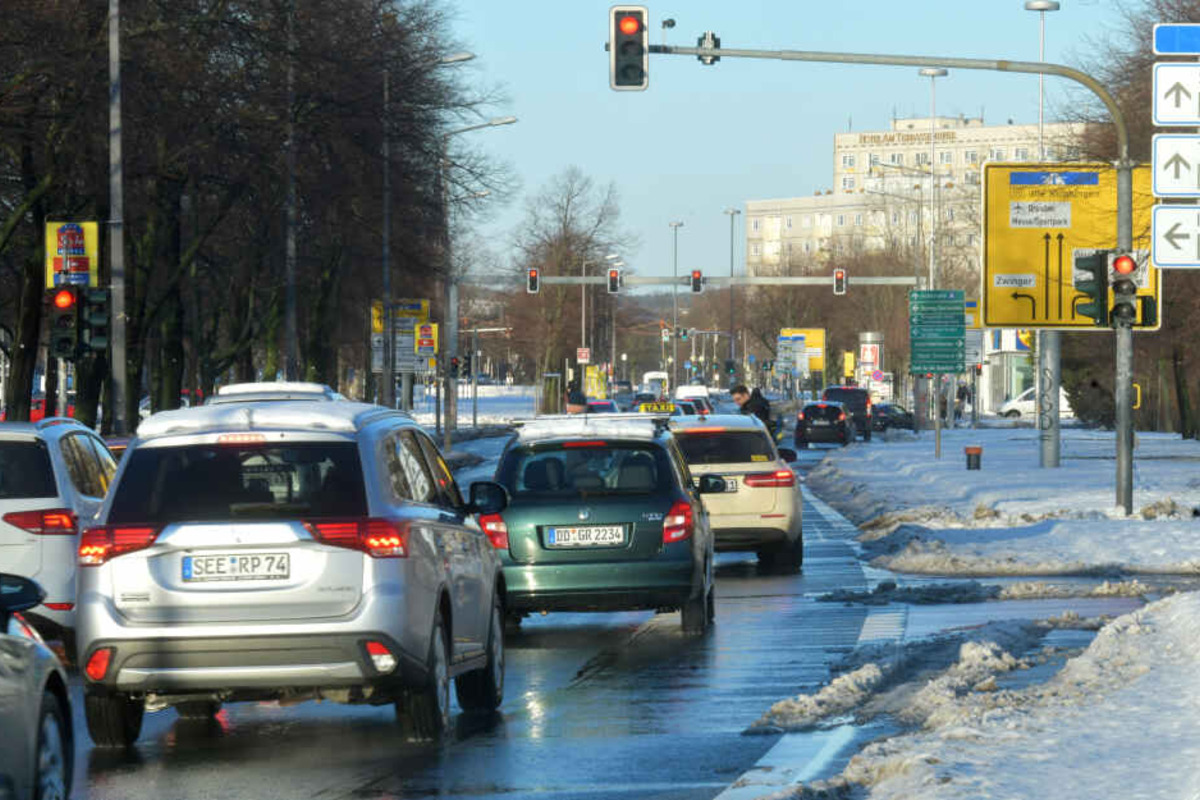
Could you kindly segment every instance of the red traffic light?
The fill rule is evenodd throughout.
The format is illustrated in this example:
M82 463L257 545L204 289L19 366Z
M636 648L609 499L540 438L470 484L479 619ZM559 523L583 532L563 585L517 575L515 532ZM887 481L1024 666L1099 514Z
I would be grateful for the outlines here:
M54 294L53 300L53 304L57 309L66 310L72 308L76 303L76 296L74 290L68 289L61 289Z
M1137 269L1136 261L1129 254L1123 254L1114 258L1113 265L1113 270L1117 275L1126 276L1133 274Z
M621 18L618 23L618 27L622 34L631 36L636 34L640 31L641 23L637 16L628 15Z

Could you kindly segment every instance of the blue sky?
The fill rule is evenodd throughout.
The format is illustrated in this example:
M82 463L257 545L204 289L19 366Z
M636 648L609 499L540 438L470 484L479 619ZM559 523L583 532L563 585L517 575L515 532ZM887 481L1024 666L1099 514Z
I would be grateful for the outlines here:
M679 236L679 270L728 271L729 223L722 210L750 199L801 196L832 186L832 136L840 131L886 129L891 116L927 115L930 85L913 68L827 65L729 59L707 68L690 56L651 56L649 89L644 92L613 92L608 85L606 42L609 0L527 0L521 3L457 0L453 30L478 59L469 66L475 79L502 87L508 101L495 113L519 116L519 124L478 132L473 145L508 163L522 184L515 198L478 227L506 262L508 234L522 221L524 197L572 164L600 183L615 182L622 201L621 224L639 243L624 250L628 264L644 275L671 274L671 219L685 222ZM807 0L673 0L649 3L651 42L661 42L661 20L674 17L677 27L667 32L670 44L693 45L701 32L713 29L726 47L793 49L1037 60L1038 14L1023 10L1023 0L859 0L850 3ZM957 70L938 82L938 114L983 115L988 123L1037 121L1037 77ZM1046 60L1072 64L1086 51L1087 39L1120 22L1114 0L1062 0L1062 10L1047 15ZM1047 79L1047 119L1072 98L1059 79ZM741 272L743 216L738 218L736 261Z

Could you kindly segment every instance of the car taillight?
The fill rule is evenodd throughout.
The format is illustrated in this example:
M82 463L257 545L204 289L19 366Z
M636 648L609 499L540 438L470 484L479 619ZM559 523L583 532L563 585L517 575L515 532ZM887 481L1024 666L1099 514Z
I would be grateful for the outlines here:
M62 508L12 512L3 516L3 521L14 526L36 535L74 535L77 531L77 522L75 514L71 509Z
M797 419L798 421L802 421L805 419L805 415L803 411L799 411L797 415Z
M328 545L358 550L376 558L404 558L408 557L409 531L408 524L381 518L364 518L345 520L320 520L304 522L305 526L314 538Z
M693 530L693 512L690 504L684 501L677 501L670 509L663 522L663 544L670 544L686 540L692 536Z
M117 556L150 547L156 539L160 529L154 527L106 526L87 529L82 535L78 551L78 561L81 566L98 566Z
M366 644L366 650L376 670L381 673L391 673L396 667L398 662L394 654L384 645L377 641L368 641Z
M497 513L480 515L479 524L488 537L495 549L504 550L509 549L508 531L507 526L501 515Z
M85 673L90 680L98 682L103 680L107 674L110 664L112 653L112 648L101 648L93 652L89 658L85 668Z
M846 415L844 411L840 412L839 411L838 420L839 421L845 421L846 417Z
M793 487L795 483L795 474L790 470L779 470L772 472L746 474L743 479L746 486L756 488L776 488Z

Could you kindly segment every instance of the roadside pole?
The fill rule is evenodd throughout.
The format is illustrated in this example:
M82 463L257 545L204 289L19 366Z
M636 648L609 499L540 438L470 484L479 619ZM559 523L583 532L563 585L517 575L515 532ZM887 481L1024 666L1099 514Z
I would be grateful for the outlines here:
M478 428L478 405L477 380L478 366L475 362L478 355L478 328L472 328L472 335L471 352L467 361L471 366L471 377L472 411L472 428Z
M1061 350L1061 334L1057 331L1041 331L1038 338L1037 416L1040 446L1039 453L1039 463L1042 468L1058 468L1060 464L1061 441L1060 422Z
M1116 458L1116 499L1127 515L1132 514L1132 465L1133 431L1132 396L1133 364L1132 320L1115 320L1116 374L1115 394L1117 447ZM1129 253L1132 249L1132 172L1134 164L1128 157L1128 139L1122 118L1119 128L1121 157L1117 165L1118 223L1118 251Z

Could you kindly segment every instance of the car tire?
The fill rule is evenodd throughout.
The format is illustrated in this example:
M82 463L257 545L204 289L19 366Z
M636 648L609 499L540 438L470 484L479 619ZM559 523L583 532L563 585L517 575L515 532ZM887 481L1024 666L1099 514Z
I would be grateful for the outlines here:
M67 723L67 715L58 697L49 691L44 691L40 708L35 766L34 800L67 800L70 794L74 756L73 745Z
M868 428L863 431L863 438L864 442L870 442L872 437L872 431Z
M461 675L455 679L455 690L460 707L466 712L492 712L500 706L503 699L505 660L503 628L504 624L504 615L498 596L494 602L489 628L487 647L487 661L484 667Z
M222 705L219 701L204 700L202 701L190 701L177 704L175 708L180 719L191 721L204 721L211 720L220 712Z
M695 598L690 598L685 601L681 609L681 626L684 634L690 636L701 636L707 631L709 620L709 607L712 602L713 589L710 585L702 596Z
M1014 409L1006 412L1004 416L1009 419L1018 419L1021 415L1019 411Z
M144 701L134 699L123 693L88 692L85 696L85 716L89 734L97 747L108 748L128 748L135 743L140 734L144 715Z
M450 689L448 641L440 610L435 617L430 643L427 678L424 685L407 690L397 707L397 712L402 722L406 737L411 741L438 741L449 727L450 719Z
M794 542L783 544L774 554L772 565L777 572L786 574L799 572L802 568L803 562L803 541L802 536L798 536Z

